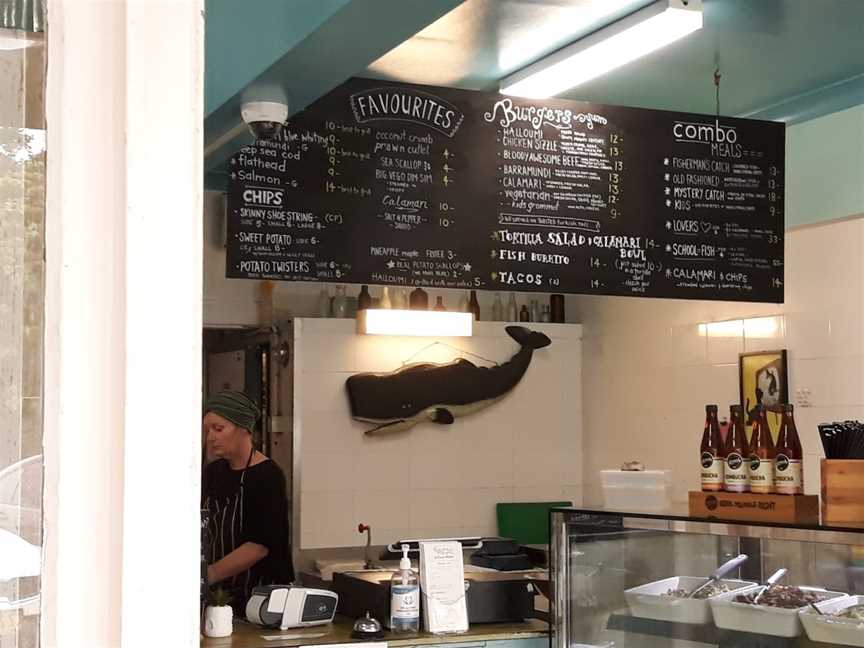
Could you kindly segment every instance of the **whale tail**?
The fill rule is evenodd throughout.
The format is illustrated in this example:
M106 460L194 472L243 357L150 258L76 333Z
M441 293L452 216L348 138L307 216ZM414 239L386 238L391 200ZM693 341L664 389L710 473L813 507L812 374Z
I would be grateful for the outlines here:
M544 334L521 326L507 326L505 330L512 339L517 342L520 346L532 349L539 349L547 346L551 344L550 338Z

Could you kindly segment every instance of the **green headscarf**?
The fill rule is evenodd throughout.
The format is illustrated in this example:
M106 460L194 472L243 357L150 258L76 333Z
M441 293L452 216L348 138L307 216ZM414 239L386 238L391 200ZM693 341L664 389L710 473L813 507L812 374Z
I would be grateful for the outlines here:
M205 404L205 412L212 412L224 418L238 426L253 432L261 413L256 403L243 393L238 391L226 390L210 397Z

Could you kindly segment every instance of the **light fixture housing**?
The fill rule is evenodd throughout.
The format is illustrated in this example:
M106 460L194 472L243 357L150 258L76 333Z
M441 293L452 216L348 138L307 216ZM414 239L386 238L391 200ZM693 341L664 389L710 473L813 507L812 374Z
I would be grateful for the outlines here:
M701 28L703 21L701 0L658 0L650 5L598 30L503 79L500 84L500 93L533 98L547 98L595 78L663 47Z
M417 310L379 309L365 309L357 312L357 333L374 335L442 337L467 337L472 335L473 323L473 314L461 312Z

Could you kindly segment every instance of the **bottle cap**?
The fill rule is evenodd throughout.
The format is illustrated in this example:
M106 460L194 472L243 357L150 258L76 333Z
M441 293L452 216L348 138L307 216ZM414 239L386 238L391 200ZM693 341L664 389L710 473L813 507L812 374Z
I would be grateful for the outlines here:
M739 404L734 404L730 405L730 412L734 415L740 414L742 411L742 406Z
M794 410L794 405L792 404L784 404L783 407L783 412L791 414Z
M719 407L715 404L709 404L707 405L706 406L706 412L714 412L716 413Z
M402 548L403 556L400 560L399 566L400 570L411 570L411 562L408 554L410 546L404 543L401 547Z

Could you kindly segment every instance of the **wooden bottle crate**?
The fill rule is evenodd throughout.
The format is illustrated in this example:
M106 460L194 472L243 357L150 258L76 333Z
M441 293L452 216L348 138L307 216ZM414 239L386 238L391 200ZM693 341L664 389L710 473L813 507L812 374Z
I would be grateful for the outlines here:
M792 495L689 491L689 511L691 516L722 520L800 524L819 524L819 497L814 495Z
M834 460L822 459L821 464L822 523L826 525L864 527L864 460Z

